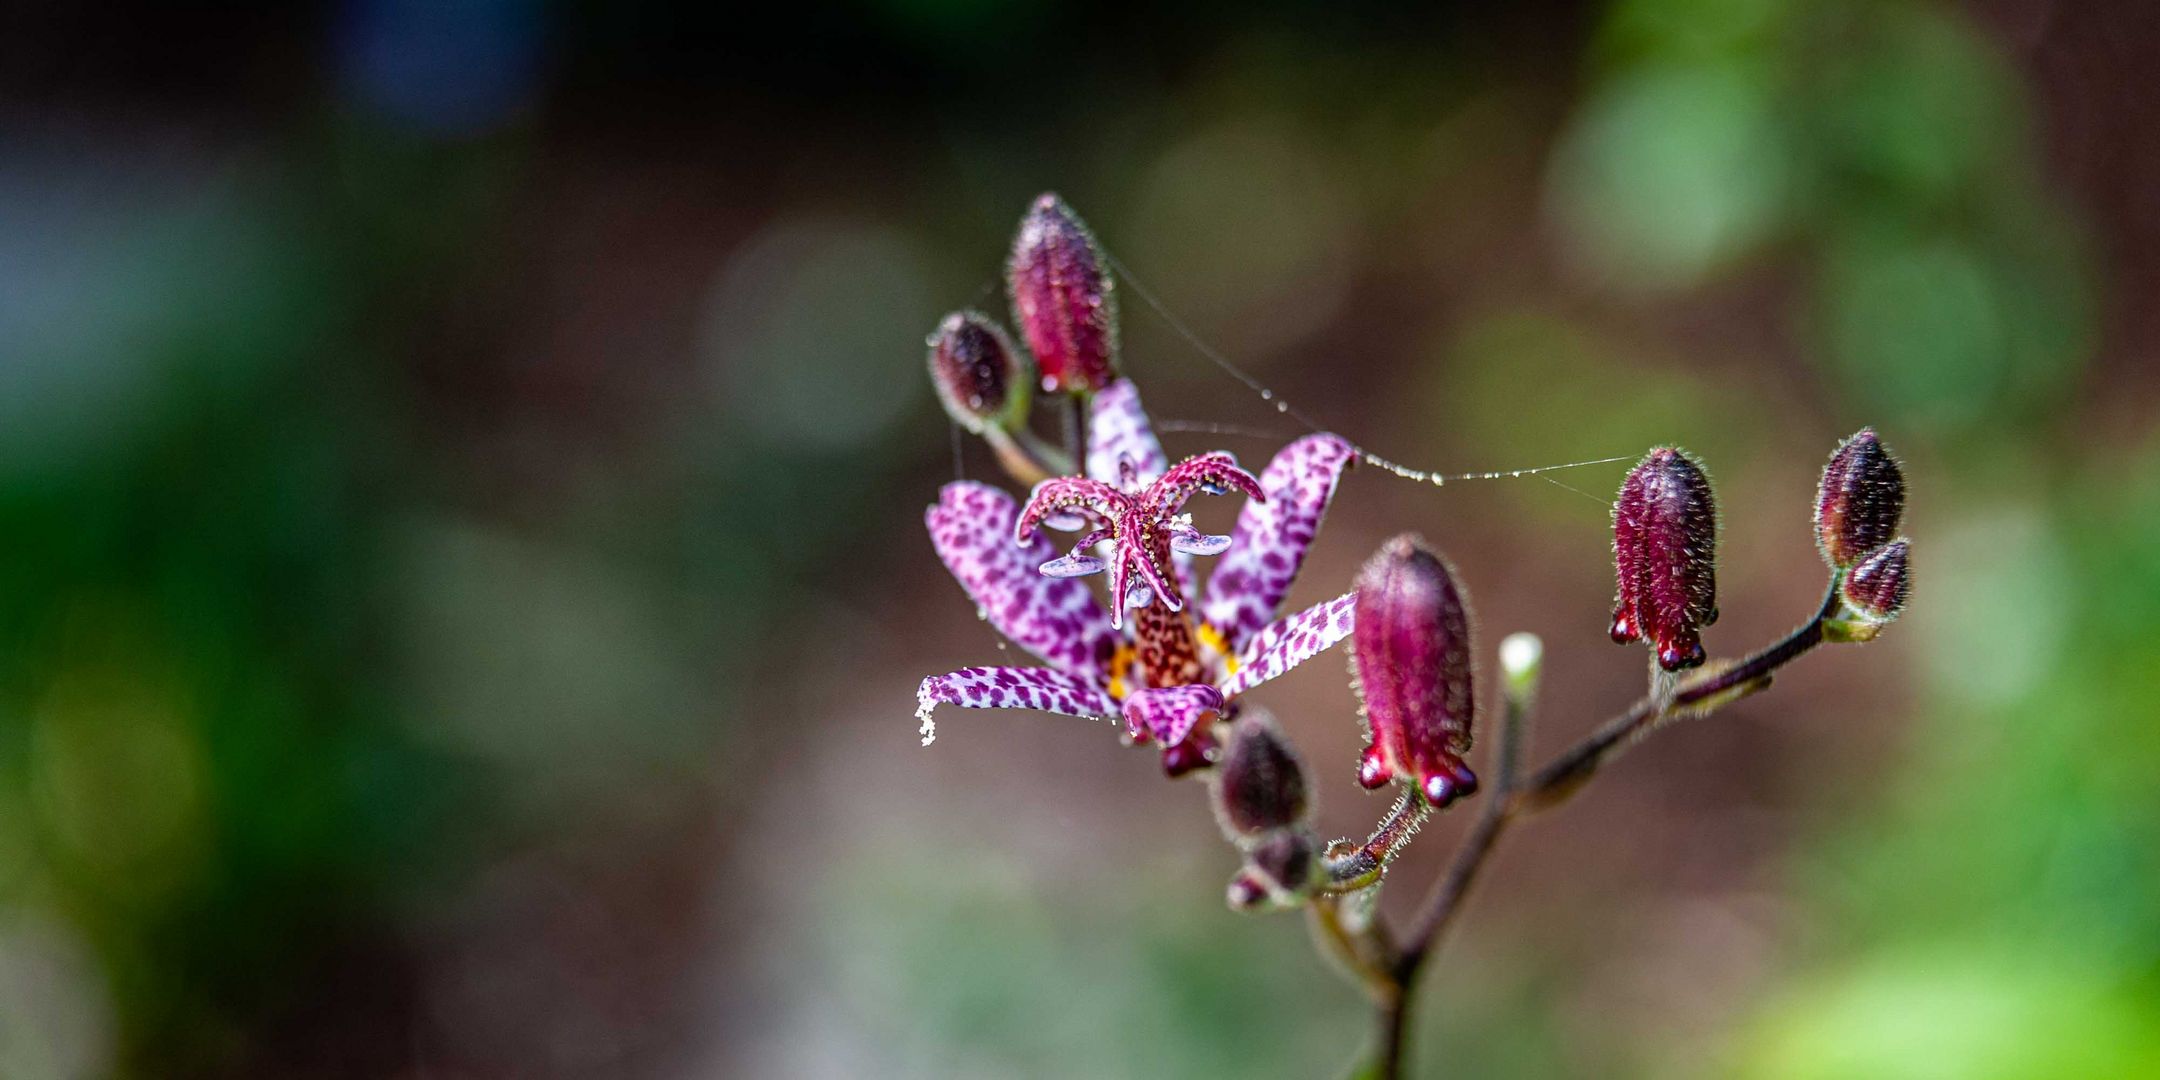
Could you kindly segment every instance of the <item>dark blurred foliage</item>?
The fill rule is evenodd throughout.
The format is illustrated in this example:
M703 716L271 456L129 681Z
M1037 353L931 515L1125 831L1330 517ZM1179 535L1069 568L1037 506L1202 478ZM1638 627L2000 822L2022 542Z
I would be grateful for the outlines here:
M1662 735L1500 859L1437 979L1421 1056L1467 1075L2134 1076L2160 1062L2158 731L2160 444L2154 443L2160 155L2147 79L2160 25L2149 4L1690 2L1161 6L922 0L775 7L472 0L183 8L37 1L0 14L0 937L0 1076L1316 1075L1343 1067L1367 1032L1356 996L1311 957L1295 920L1232 917L1218 899L1233 866L1193 785L1167 785L1099 728L990 714L953 716L933 751L913 747L914 679L1000 655L930 554L919 516L955 463L922 374L921 337L953 307L1000 308L995 276L1014 221L1037 191L1059 189L1172 311L1311 412L1393 457L1451 469L1514 468L1686 443L1709 463L1728 519L1718 653L1769 638L1811 603L1817 567L1804 521L1815 470L1842 434L1870 422L1908 458L1917 581L1912 613L1878 646L1813 659L1758 704ZM1488 645L1519 627L1548 640L1548 746L1630 697L1641 659L1603 644L1606 470L1521 481L1429 488L1355 475L1299 595L1331 596L1384 534L1420 528L1464 570ZM1159 415L1289 429L1128 294L1127 359ZM1323 661L1270 695L1316 771L1324 829L1350 833L1379 812L1347 782L1358 736L1337 669ZM1404 878L1419 883L1455 831L1433 826Z

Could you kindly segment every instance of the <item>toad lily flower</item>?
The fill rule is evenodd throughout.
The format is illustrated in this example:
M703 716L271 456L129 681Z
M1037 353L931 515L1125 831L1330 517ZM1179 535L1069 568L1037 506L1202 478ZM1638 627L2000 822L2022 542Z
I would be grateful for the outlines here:
M918 695L923 742L934 739L932 712L939 703L971 708L1024 708L1092 718L1122 715L1131 740L1161 744L1165 770L1174 776L1207 765L1217 751L1212 722L1233 717L1236 697L1332 646L1350 633L1354 595L1345 595L1289 616L1276 618L1343 473L1356 458L1350 443L1330 434L1309 435L1288 445L1256 479L1225 452L1209 452L1169 465L1130 380L1118 379L1092 398L1087 476L1054 478L1037 486L1024 509L1001 490L969 481L947 484L925 518L940 557L977 604L981 616L1048 667L977 667L923 680ZM1196 493L1236 491L1249 497L1231 537L1207 536L1193 528L1182 507ZM1086 532L1070 552L1061 556L1041 530L1043 526ZM1193 555L1222 555L1195 604ZM1107 571L1113 604L1106 608L1079 578Z

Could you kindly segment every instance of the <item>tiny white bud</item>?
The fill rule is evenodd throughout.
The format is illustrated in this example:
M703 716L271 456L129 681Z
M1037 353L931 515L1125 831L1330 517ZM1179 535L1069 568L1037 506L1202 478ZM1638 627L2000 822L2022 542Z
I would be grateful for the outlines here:
M1509 635L1500 642L1499 651L1501 667L1511 695L1520 698L1534 690L1540 671L1543 650L1542 641L1535 633L1517 632Z

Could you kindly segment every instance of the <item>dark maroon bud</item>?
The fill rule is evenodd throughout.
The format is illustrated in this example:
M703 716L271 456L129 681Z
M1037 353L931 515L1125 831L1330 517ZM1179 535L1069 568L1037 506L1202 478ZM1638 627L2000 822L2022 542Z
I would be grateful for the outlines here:
M1039 365L1043 390L1053 392L1090 392L1104 388L1116 376L1117 320L1113 286L1104 256L1088 228L1057 195L1046 193L1037 199L1021 223L1008 267L1008 286L1019 326Z
M1863 428L1841 444L1824 470L1818 490L1815 520L1819 547L1832 565L1846 569L1896 536L1905 499L1904 475L1895 457L1883 446L1872 428Z
M991 425L1014 428L1024 423L1032 391L1033 377L1028 360L1015 349L1002 328L978 313L964 310L947 316L928 340L928 360L931 377L944 410L965 429L978 435Z
M1301 895L1309 888L1317 862L1315 856L1315 843L1310 834L1300 829L1281 829L1267 836L1247 851L1247 869L1278 894Z
M1468 611L1464 595L1447 563L1411 534L1389 540L1367 563L1358 579L1354 609L1353 664L1368 726L1368 744L1360 761L1359 783L1374 789L1398 778L1413 783L1431 805L1440 808L1476 789L1477 779L1461 757L1470 748L1475 706Z
M1649 639L1661 667L1670 672L1701 664L1706 657L1697 631L1716 622L1715 571L1718 520L1710 483L1698 463L1677 448L1663 447L1652 450L1626 477L1613 510L1617 597L1611 630L1613 641L1624 643Z
M1234 724L1218 770L1215 791L1217 809L1227 829L1231 834L1250 836L1297 824L1305 816L1308 800L1304 770L1297 755L1272 722L1260 713L1248 713Z
M1905 606L1910 590L1909 541L1901 538L1870 553L1848 572L1842 587L1842 598L1854 612L1874 623L1885 623L1897 617Z
M1248 911L1260 907L1270 899L1270 887L1252 870L1246 867L1234 875L1228 886L1226 898L1228 904L1233 910Z

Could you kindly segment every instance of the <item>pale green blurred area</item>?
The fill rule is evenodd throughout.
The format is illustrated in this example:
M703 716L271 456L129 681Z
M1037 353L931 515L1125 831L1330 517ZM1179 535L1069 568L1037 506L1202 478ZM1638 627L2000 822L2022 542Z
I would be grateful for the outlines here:
M1766 696L1637 748L1570 807L1509 840L1432 974L1414 1046L1425 1076L2015 1077L2160 1076L2160 389L2144 297L2160 285L2160 226L2142 206L2160 158L2135 47L2160 54L2160 28L2134 4L1735 1L1323 9L1274 2L1213 15L893 0L711 26L666 5L357 3L288 24L137 29L209 55L240 37L233 85L174 105L140 73L13 108L0 169L0 1076L1342 1076L1370 1039L1368 1011L1289 916L1233 916L1220 901L1234 862L1193 786L1084 722L948 710L928 751L909 717L921 675L1021 658L982 624L932 555L919 516L954 470L995 478L979 446L956 461L922 373L922 336L950 308L1005 312L996 277L1015 220L1037 191L1061 190L1126 266L1124 358L1158 416L1262 431L1168 437L1173 454L1226 445L1255 467L1300 428L1218 370L1132 284L1308 413L1391 458L1455 473L1587 461L1679 442L1707 460L1724 509L1718 654L1738 654L1798 622L1822 581L1806 518L1817 470L1840 436L1871 423L1907 462L1917 582L1912 612L1877 644L1811 656ZM1292 601L1334 596L1382 537L1419 529L1465 573L1487 647L1515 628L1546 638L1545 753L1635 696L1642 658L1603 641L1611 584L1605 507L1624 465L1432 487L1354 473ZM1356 707L1331 656L1259 694L1306 750L1330 833L1362 832L1384 807L1350 783ZM1409 908L1461 828L1434 824L1386 889L1390 912Z

